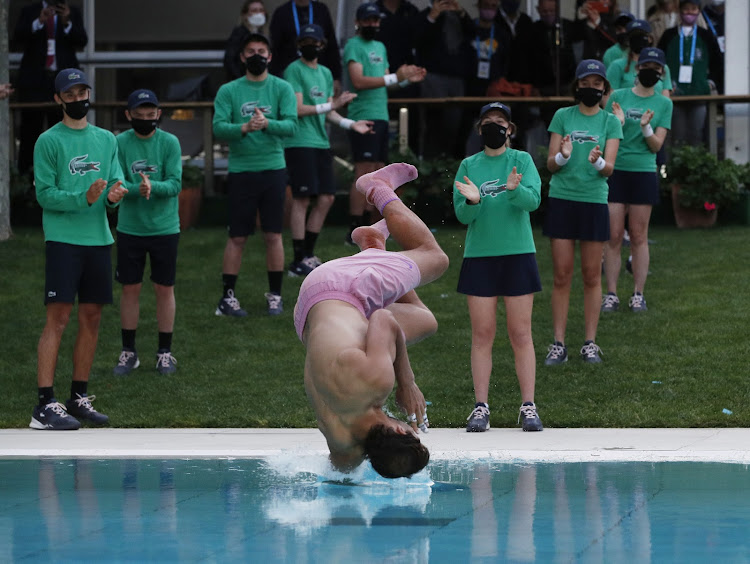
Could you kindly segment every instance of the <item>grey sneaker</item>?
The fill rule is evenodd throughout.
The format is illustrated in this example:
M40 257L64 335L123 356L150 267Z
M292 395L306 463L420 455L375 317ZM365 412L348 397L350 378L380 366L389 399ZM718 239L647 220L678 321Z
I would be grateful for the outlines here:
M466 428L467 432L484 432L490 429L490 411L487 404L481 403L477 403L475 407L467 419L468 423Z
M643 312L647 311L646 301L642 293L636 291L630 298L628 303L629 307L632 312Z
M122 376L127 375L135 369L139 367L140 363L136 351L123 350L122 351L119 357L118 363L113 370L114 375Z
M54 400L43 406L35 406L33 410L32 417L29 427L33 429L42 430L75 430L79 429L81 425L79 421L68 414L64 405Z
M280 315L283 311L283 300L281 296L277 294L271 293L265 293L265 297L267 301L268 307L268 314L274 316Z
M91 403L97 397L94 395L89 396L85 394L75 394L78 397L69 399L66 403L66 409L70 414L80 420L87 421L96 425L105 425L109 423L109 418L107 415L97 412L93 407Z
M176 372L176 359L172 356L170 351L166 350L161 350L157 352L157 357L156 368L159 373L163 375L170 374Z
M618 311L620 302L616 294L609 292L602 298L601 312L614 312Z
M517 423L521 422L523 431L543 431L543 426L536 410L536 405L532 402L526 402L519 408L519 415Z
M592 341L586 341L580 351L581 356L584 362L591 363L601 363L602 361L600 354L602 352L599 346Z
M239 302L234 295L234 290L228 290L227 295L220 300L214 315L220 316L243 317L247 316L247 312L241 308Z
M304 260L298 262L294 261L290 263L288 270L288 276L293 277L305 277L315 268L304 262L307 259L302 259Z
M565 345L558 341L556 341L548 347L548 353L545 360L545 365L549 366L561 364L568 361L567 349Z
M303 262L308 261L312 268L316 268L324 263L317 256L312 256L310 257L306 257L303 261Z

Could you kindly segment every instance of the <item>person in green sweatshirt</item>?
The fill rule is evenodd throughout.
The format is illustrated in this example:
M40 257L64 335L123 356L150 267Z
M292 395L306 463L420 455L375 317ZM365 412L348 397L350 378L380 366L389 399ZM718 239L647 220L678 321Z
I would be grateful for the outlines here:
M228 237L223 260L223 293L216 309L217 316L247 317L235 295L235 288L242 261L242 254L248 237L254 233L258 212L266 250L266 262L269 290L265 294L268 315L279 315L284 311L281 293L284 270L284 253L282 233L287 174L284 153L284 141L295 134L297 127L297 101L291 85L282 79L269 74L268 64L272 57L269 41L264 35L249 34L239 59L246 65L246 75L223 85L217 93L214 103L213 131L216 137L229 142L227 189L228 217Z
M534 293L541 291L541 287L529 214L539 206L541 199L541 180L531 156L527 153L510 148L510 138L516 131L510 108L499 102L492 102L482 107L477 125L485 149L461 162L454 182L453 203L457 219L468 226L463 260L458 283L458 292L466 295L472 330L471 365L476 404L468 419L467 432L484 432L490 428L489 383L492 370L492 350L496 332L498 298L502 295L506 312L508 337L513 351L522 400L519 416L524 431L541 431L543 427L534 402L536 363L531 330L531 323Z
M176 307L174 293L179 236L178 195L181 189L181 148L176 136L157 128L161 112L156 94L150 90L140 89L130 94L125 115L133 128L117 136L120 163L126 177L125 186L129 191L119 207L117 230L117 255L116 280L123 285L120 304L122 351L114 371L114 375L127 375L140 364L135 345L139 314L139 300L147 256L150 257L151 276L156 296L156 311L158 331L158 346L156 358L156 370L162 374L170 374L176 371L176 361L171 352L171 347Z
M620 142L623 136L621 124L616 117L600 107L601 102L611 89L606 77L606 67L596 59L585 59L578 64L572 88L577 104L557 110L548 128L550 135L547 169L552 173L543 229L543 234L550 238L554 276L552 295L552 310L554 341L549 347L545 365L556 365L567 361L568 357L565 339L571 287L575 261L576 242L580 243L580 255L584 292L584 314L585 340L579 354L585 363L599 363L601 350L595 342L602 298L601 279L603 245L610 237L607 178L612 174Z
M127 192L118 158L117 141L112 133L89 124L86 117L90 104L90 84L84 73L78 69L69 68L60 71L55 78L55 102L62 107L63 120L40 135L34 149L34 175L37 200L43 210L43 226L46 248L45 271L45 293L46 321L38 346L38 405L33 408L30 428L44 430L74 430L80 428L81 420L98 426L108 424L109 418L92 407L95 396L88 396L88 381L95 353L103 305L112 303L111 245L114 241L107 219L107 208L116 207ZM64 331L69 321L76 297L78 301L78 329L73 354L73 374L70 398L64 406L56 400L53 387L58 355Z
M333 174L333 157L325 125L327 121L362 135L372 132L372 121L363 120L355 121L342 117L337 111L356 98L356 94L345 92L333 98L334 83L330 69L319 63L318 58L326 43L323 28L315 24L308 24L301 29L297 42L301 57L289 65L284 72L284 78L292 85L297 99L298 117L298 129L294 137L286 139L285 156L293 199L291 203L290 224L294 256L288 270L289 276L305 276L322 263L313 250L327 215L334 201L336 187ZM316 201L308 214L312 197Z

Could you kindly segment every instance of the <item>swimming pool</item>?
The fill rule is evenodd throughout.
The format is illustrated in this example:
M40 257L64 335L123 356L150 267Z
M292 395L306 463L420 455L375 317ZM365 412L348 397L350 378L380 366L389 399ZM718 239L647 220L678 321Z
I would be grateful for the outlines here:
M324 456L286 454L262 459L0 459L0 562L52 561L205 562L447 562L746 562L750 560L750 472L748 465L701 462L617 462L520 464L487 460L436 460L411 480L386 481L365 466L347 479L331 471Z

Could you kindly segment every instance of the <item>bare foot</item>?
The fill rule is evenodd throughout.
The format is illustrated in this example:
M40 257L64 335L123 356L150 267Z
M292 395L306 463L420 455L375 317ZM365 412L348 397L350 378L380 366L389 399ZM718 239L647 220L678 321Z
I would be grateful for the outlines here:
M406 183L417 178L418 174L416 167L407 163L393 163L370 173L364 175L357 179L356 184L356 189L367 197L369 202L371 193L379 186L385 186L393 190Z
M363 251L370 248L385 250L385 244L386 238L381 231L371 226L361 226L352 231L352 241Z

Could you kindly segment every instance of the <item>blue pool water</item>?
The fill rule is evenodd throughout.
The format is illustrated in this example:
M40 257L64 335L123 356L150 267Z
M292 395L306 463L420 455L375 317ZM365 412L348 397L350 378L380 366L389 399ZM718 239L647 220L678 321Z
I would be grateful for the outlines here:
M385 481L365 467L347 480L329 470L323 457L285 455L277 459L217 460L182 460L0 459L0 562L150 562L364 562L444 563L521 562L663 563L668 562L750 562L750 469L743 465L711 463L597 463L514 464L491 461L436 461L412 480Z

